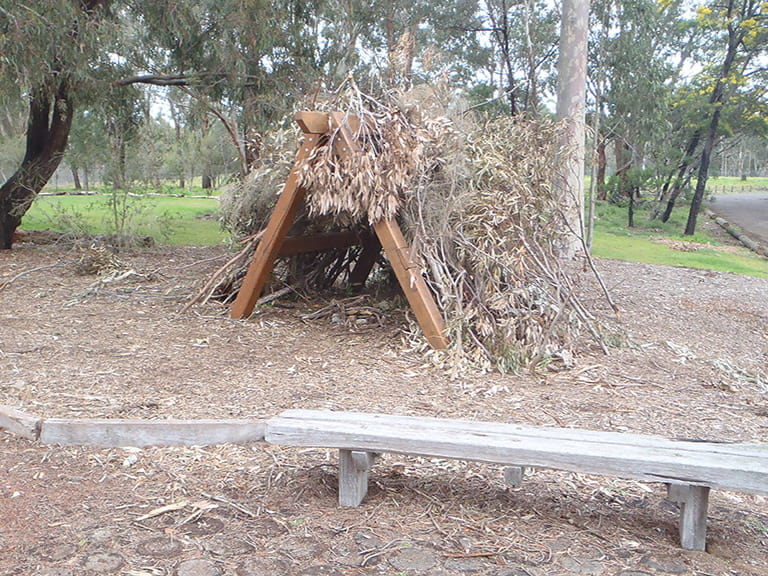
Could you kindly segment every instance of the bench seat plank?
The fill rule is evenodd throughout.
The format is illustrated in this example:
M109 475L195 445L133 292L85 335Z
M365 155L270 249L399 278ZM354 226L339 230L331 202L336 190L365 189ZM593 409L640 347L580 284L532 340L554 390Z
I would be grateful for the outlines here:
M266 439L269 443L297 446L309 446L371 452L388 452L512 465L528 466L665 483L705 486L751 493L768 493L768 445L709 442L671 439L653 436L561 428L376 414L299 410L289 410L267 422Z

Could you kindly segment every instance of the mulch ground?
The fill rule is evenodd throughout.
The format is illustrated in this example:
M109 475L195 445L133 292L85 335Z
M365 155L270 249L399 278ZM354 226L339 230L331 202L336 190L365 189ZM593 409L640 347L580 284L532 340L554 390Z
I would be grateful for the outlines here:
M119 254L133 275L93 276L81 268L83 249L22 243L0 257L0 403L42 417L95 418L266 418L288 408L359 410L662 434L668 436L763 442L768 438L768 281L702 271L606 261L597 264L622 314L615 319L595 283L584 276L581 297L611 336L609 356L585 341L568 369L558 363L537 372L505 375L472 373L452 377L409 348L403 334L408 312L372 298L368 304L381 309L380 322L324 315L315 320L302 319L329 304L327 299L277 301L245 321L230 321L224 307L211 303L180 313L185 302L228 256L219 248L158 248ZM336 458L332 451L291 449L262 445L136 449L73 448L36 444L0 431L0 574L250 575L255 574L451 574L516 575L768 574L768 498L714 490L710 507L708 553L682 551L677 546L677 507L664 499L664 486L542 470L533 471L519 489L504 485L500 469L476 464L385 455L373 468L370 494L359 509L341 509L336 506Z

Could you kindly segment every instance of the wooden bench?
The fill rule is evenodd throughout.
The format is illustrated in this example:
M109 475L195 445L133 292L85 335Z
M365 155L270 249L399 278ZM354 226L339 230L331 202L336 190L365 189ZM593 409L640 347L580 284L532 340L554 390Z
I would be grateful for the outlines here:
M644 435L418 417L304 410L291 410L267 421L265 438L267 442L279 445L336 448L340 451L339 474L339 503L343 506L358 506L366 494L369 469L377 453L388 452L508 465L504 477L520 482L524 467L535 467L663 483L668 486L668 497L680 504L680 538L683 549L705 550L707 509L710 487L749 493L768 493L768 444L743 444L666 438Z

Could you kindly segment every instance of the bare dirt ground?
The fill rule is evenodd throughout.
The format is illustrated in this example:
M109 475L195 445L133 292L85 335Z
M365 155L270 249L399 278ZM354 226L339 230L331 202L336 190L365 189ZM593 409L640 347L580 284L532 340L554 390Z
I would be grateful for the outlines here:
M361 410L661 434L678 437L766 442L768 435L768 281L702 271L603 261L598 266L622 314L615 320L594 282L584 279L582 299L613 328L612 349L608 357L593 346L584 346L571 369L514 375L470 374L453 379L407 350L402 338L403 311L386 312L384 325L353 323L354 328L325 319L306 322L300 316L328 303L298 300L261 310L248 321L231 321L222 307L212 303L180 314L184 302L226 258L223 249L158 248L119 255L136 274L113 282L74 272L80 254L72 248L23 244L0 256L0 283L8 283L0 291L0 403L42 417L173 418L266 418L290 407ZM664 486L540 470L533 471L519 489L505 486L498 467L386 455L373 468L370 494L359 509L341 509L336 506L336 459L331 451L290 449L264 445L137 449L74 448L36 444L0 431L0 575L111 575L150 576L409 574L531 576L575 574L636 576L665 574L768 575L768 498L714 490L710 503L708 553L684 551L677 546L677 508L664 500Z

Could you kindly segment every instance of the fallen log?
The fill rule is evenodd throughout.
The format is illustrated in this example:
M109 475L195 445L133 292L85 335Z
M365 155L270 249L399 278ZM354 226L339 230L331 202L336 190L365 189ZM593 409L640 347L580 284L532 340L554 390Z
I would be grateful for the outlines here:
M757 254L768 258L768 247L765 246L755 241L744 233L739 227L735 226L728 221L712 212L708 212L709 217L715 221L722 228L746 247Z

